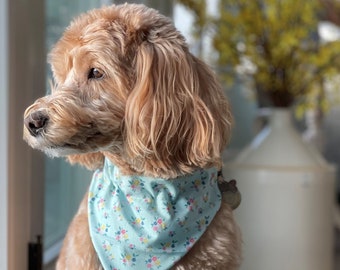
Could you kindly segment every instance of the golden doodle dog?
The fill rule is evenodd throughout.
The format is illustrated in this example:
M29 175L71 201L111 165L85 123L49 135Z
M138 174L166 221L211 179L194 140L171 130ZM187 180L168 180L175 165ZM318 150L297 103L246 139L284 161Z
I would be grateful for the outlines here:
M26 110L24 117L24 138L31 147L41 150L53 157L66 156L71 163L79 163L95 171L89 190L67 232L56 269L111 269L239 269L241 250L240 232L233 218L232 209L223 198L218 186L218 172L221 168L221 154L229 139L232 119L227 101L215 76L208 66L191 54L183 37L174 27L170 20L157 12L142 5L125 4L93 10L74 20L54 47L49 57L56 84L51 94L39 99Z

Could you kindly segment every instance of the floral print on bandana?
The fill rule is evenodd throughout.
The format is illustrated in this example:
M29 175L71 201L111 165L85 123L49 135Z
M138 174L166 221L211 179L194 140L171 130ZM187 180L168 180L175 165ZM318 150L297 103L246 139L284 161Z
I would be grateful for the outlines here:
M168 180L157 178L138 176L128 176L121 174L118 168L106 159L104 168L95 172L90 186L88 202L90 233L97 254L105 270L140 269L138 270L169 269L188 252L205 231L221 205L221 195L217 185L217 170L213 168L199 170L192 174Z

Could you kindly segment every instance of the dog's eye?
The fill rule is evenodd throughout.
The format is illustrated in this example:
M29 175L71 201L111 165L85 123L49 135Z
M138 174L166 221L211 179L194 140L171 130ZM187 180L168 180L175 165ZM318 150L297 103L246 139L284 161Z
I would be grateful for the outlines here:
M88 75L88 79L99 79L103 77L104 75L99 69L95 68L91 68Z

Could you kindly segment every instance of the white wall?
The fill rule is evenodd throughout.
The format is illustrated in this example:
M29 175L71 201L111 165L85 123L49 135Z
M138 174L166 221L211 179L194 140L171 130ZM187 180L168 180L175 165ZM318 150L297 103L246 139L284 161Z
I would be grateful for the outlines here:
M0 190L1 194L0 199L0 259L0 269L7 269L7 199L7 193L8 169L7 154L7 141L8 143L7 128L8 124L7 121L8 117L7 110L7 95L8 85L7 80L8 76L7 55L8 55L7 48L7 1L0 1L0 121L1 125L0 140Z

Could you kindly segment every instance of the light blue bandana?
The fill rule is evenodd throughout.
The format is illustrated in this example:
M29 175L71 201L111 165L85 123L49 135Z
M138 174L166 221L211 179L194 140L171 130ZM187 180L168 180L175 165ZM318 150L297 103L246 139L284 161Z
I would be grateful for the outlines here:
M118 168L106 159L104 168L95 172L90 186L88 202L90 233L97 254L105 270L142 269L169 269L181 258L185 255L202 235L219 209L221 202L221 195L217 183L217 170L213 168L205 170L198 170L193 174L169 180L138 176L126 176L121 174Z

